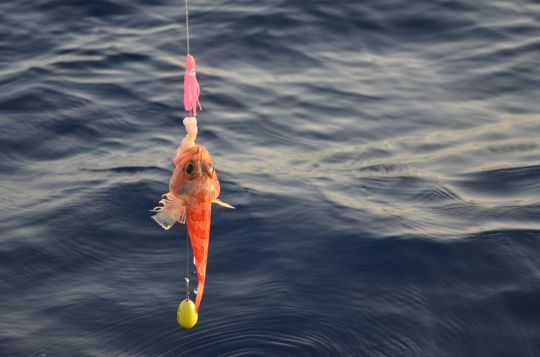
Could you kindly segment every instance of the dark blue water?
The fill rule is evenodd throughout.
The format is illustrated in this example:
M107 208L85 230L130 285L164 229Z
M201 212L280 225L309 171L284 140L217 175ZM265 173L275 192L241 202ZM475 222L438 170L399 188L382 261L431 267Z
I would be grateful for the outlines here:
M212 152L222 185L222 199L238 207L235 211L214 207L206 288L197 327L183 331L176 323L176 309L182 297L185 260L185 227L164 231L150 219L150 212L167 188L176 147L183 135L181 101L184 54L183 1L71 0L3 0L0 4L0 356L310 355L419 356L539 356L540 348L540 4L536 1L379 1L191 1L191 48L198 61L203 103L198 141Z

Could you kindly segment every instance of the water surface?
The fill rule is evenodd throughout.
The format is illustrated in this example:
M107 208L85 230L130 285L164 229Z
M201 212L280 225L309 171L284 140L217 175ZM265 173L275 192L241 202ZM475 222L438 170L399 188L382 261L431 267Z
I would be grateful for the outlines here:
M185 228L164 231L149 218L151 209L167 189L175 149L183 135L181 101L185 44L182 1L127 1L7 0L0 3L0 292L0 354L4 356L205 355L532 356L540 354L540 100L540 5L533 1L252 1L191 1L191 50L198 60L204 110L199 117L199 141L212 152L221 182L223 200L237 206L236 211L215 207L205 294L196 328L183 331L174 320L182 296L185 261Z

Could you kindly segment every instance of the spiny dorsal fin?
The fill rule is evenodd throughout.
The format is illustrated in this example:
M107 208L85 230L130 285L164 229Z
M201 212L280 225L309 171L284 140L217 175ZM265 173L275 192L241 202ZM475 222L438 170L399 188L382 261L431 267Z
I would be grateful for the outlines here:
M221 206L226 208L235 209L235 207L218 199L215 199L211 202L214 203L215 203Z
M166 230L170 229L176 222L176 220L165 210L161 210L155 215L151 217L153 219L163 228Z
M171 193L167 193L162 196L166 197L158 202L163 206L158 206L151 210L153 212L157 212L157 214L152 217L160 226L166 230L170 229L176 222L183 224L185 224L186 216L186 210L183 204L183 200L177 197Z

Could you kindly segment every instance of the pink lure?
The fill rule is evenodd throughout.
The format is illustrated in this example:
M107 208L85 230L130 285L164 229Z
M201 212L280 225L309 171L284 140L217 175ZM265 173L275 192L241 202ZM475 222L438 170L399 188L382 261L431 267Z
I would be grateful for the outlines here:
M190 55L186 55L186 67L184 77L184 106L185 110L189 112L193 111L193 116L197 116L197 104L199 107L202 111L202 107L199 101L200 87L196 77L196 65L194 57Z

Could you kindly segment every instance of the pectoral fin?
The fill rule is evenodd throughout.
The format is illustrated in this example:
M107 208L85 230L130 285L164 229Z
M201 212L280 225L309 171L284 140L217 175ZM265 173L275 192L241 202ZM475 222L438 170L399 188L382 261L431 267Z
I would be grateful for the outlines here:
M235 209L235 207L222 201L218 199L215 199L211 202L214 203L215 203L226 208Z
M186 209L183 203L182 199L177 197L171 193L167 193L162 196L166 197L159 201L160 206L155 207L151 212L155 212L158 213L151 217L160 225L160 226L166 230L170 229L173 225L177 222L184 224L186 219Z

